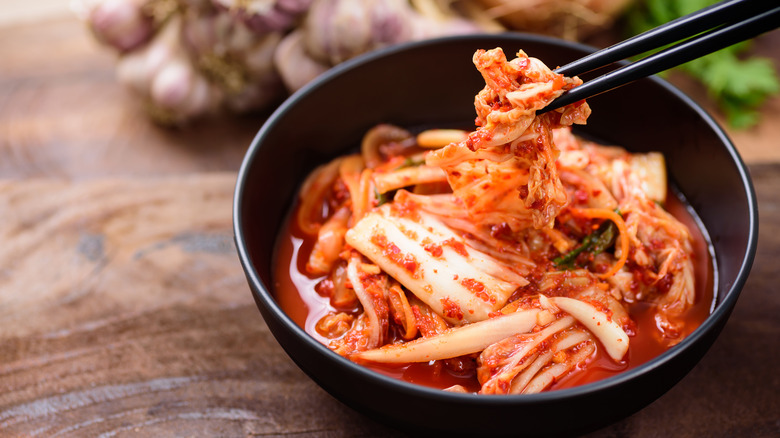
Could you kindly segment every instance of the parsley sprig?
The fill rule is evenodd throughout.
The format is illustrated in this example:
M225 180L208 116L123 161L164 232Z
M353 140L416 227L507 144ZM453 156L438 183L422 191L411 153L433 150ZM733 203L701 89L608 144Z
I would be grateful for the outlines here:
M677 69L699 80L706 88L709 94L726 116L729 125L735 128L747 128L758 123L761 105L770 96L780 92L780 79L770 59L758 57L744 57L752 42L745 41L679 66ZM628 30L632 35L640 33L682 16L716 3L718 0L642 0L628 13Z

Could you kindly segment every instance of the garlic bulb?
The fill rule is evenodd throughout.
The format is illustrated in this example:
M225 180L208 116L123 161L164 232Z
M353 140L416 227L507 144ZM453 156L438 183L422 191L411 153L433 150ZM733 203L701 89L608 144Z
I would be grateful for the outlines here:
M318 61L334 65L363 53L388 45L409 41L415 36L414 13L406 0L314 0L304 23L304 42L307 52Z
M176 57L166 64L153 79L151 90L151 103L170 117L184 119L199 115L212 109L213 102L217 92L205 79L196 72L186 60Z
M231 93L226 96L226 104L231 111L242 112L258 109L262 109L269 106L275 102L279 102L284 95L285 89L280 77L273 64L273 58L282 37L280 33L273 32L267 34L258 40L244 52L242 65L245 70L246 80L245 86L237 93Z
M122 52L131 50L139 46L148 40L154 32L154 17L144 12L144 5L149 2L145 0L76 0L72 5L77 14L88 23L90 28L97 40L104 44L111 46Z
M182 40L189 51L194 64L207 77L224 91L227 105L232 109L242 111L261 108L279 99L284 91L281 81L273 66L273 56L282 36L278 31L259 35L250 30L243 22L235 20L228 11L214 9L208 13L194 13L190 11L184 14L184 23L182 33Z
M407 0L314 0L301 28L294 30L281 43L274 58L274 63L289 91L295 91L332 66L374 49L399 43L445 35L471 33L482 31L480 26L430 1L413 1L411 5Z
M188 119L215 110L221 97L221 92L193 67L179 37L182 26L180 17L172 17L147 45L140 49L129 53L120 58L117 68L118 80L144 99L151 115L163 123L179 123Z
M480 27L456 11L456 0L72 0L73 9L87 24L99 41L111 47L120 55L117 70L118 79L141 98L154 119L167 124L177 124L221 110L240 112L269 108L281 101L285 94L296 90L333 66L356 56L384 46L443 35L480 31Z

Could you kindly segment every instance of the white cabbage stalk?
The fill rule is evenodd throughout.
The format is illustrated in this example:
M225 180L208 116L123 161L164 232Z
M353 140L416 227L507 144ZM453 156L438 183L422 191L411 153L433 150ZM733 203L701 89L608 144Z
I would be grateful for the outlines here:
M356 353L350 357L355 360L388 363L400 363L423 362L451 358L482 351L488 346L514 334L530 332L534 327L547 325L555 318L549 311L533 308L526 310L522 310L506 315L502 315L479 322L453 328L439 335L428 337L424 337L408 342L396 344L390 344L380 348Z
M397 215L388 203L365 216L346 233L346 242L371 260L446 319L453 324L481 321L487 318L490 313L502 307L517 288L528 283L523 277L489 256L472 248L461 238L435 217L422 211L417 211L410 215Z
M604 347L609 356L616 361L622 360L628 350L629 344L629 338L621 326L590 304L575 299L563 297L551 297L550 300L554 305L572 316L594 334Z
M420 166L402 168L394 171L374 174L374 181L377 191L381 194L401 188L418 184L440 182L447 182L447 175L440 167L422 165Z
M505 384L510 382L534 360L535 355L541 354L544 356L553 349L545 346L549 339L575 324L576 320L570 316L565 316L539 330L530 333L518 332L499 340L487 347L481 354L479 358L483 369L490 363L502 362L496 373L492 373L490 378L482 382L481 393L497 393L504 392Z
M574 354L568 357L566 361L552 365L535 376L522 391L523 394L539 393L573 368L578 364L584 361L594 353L595 347L592 342L588 342ZM557 351L562 351L562 348Z
M667 193L667 178L665 162L663 154L656 152L650 152L645 154L639 153L631 154L630 162L630 167L640 180L640 185L643 192L652 200L664 204Z
M550 363L554 356L555 352L551 350L547 350L535 356L535 358L531 357L527 358L528 363L525 368L520 371L511 381L507 394L522 394L530 381L538 374L541 369ZM485 387L483 384L482 390L484 391ZM485 393L494 393L492 392L482 392Z
M468 139L468 132L460 129L429 129L419 133L416 137L417 144L422 148L436 149L447 146L452 143L458 143Z
M552 347L548 350L540 354L520 373L512 380L508 393L510 394L529 393L534 393L542 391L546 386L538 385L543 381L547 381L547 377L554 374L549 372L552 367L553 373L557 372L566 371L588 357L595 350L591 341L584 349L588 350L588 354L580 358L578 353L575 357L569 356L567 361L555 365L541 372L539 371L552 361L556 353L560 352L592 339L589 334L581 330L575 329L570 329L556 340ZM534 384L529 385L533 378ZM567 366L562 369L561 365ZM549 385L553 381L548 381Z
M511 367L516 366L522 358L535 349L542 343L557 333L562 331L570 327L575 323L575 319L571 317L563 317L539 331L529 335L530 341L523 345L523 346L518 352L513 355L513 360L508 365Z
M586 203L581 205L590 208L602 208L610 210L615 210L618 206L618 202L611 193L602 180L582 169L568 168L562 165L560 174L562 182L585 191L591 194Z
M352 285L358 299L363 307L364 313L368 319L368 336L367 348L374 348L381 344L383 337L383 325L380 320L382 318L379 314L370 292L366 290L366 287L363 282L361 272L364 272L364 266L360 260L360 256L356 255L355 257L351 257L347 267L347 277Z

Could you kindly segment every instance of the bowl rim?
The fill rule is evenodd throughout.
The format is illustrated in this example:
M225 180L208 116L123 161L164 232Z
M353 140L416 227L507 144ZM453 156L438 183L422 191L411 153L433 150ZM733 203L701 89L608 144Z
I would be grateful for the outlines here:
M626 382L660 367L674 359L716 327L719 321L731 312L746 282L755 257L758 234L758 214L755 190L746 165L727 134L708 112L675 86L655 75L647 78L666 90L695 112L717 136L726 149L739 174L748 204L748 243L735 279L723 296L720 302L699 327L678 344L643 364L610 377L573 387L534 394L504 395L499 397L446 391L408 382L381 374L348 360L327 348L295 323L279 306L269 288L261 279L251 260L246 244L242 214L246 179L264 138L292 107L341 75L378 59L409 51L461 41L500 40L558 45L577 50L594 51L596 47L540 35L517 32L502 32L447 36L394 45L376 50L336 65L291 95L267 118L252 141L243 160L237 176L233 202L233 224L236 249L255 298L264 304L268 312L308 346L343 367L383 386L391 387L400 392L450 402L472 402L477 400L481 403L523 405L571 398L618 387Z

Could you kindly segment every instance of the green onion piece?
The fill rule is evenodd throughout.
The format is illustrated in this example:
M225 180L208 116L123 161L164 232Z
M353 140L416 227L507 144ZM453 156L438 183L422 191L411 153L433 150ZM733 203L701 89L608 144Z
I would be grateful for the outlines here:
M567 269L573 269L576 267L575 263L576 259L581 253L586 252L596 255L604 251L614 245L617 235L617 227L611 220L606 220L601 224L597 230L585 237L580 245L566 254L554 259L553 262L558 268Z
M597 236L593 241L593 247L591 251L593 255L599 254L614 244L617 236L617 227L613 222L608 220L603 223L596 232Z
M390 199L387 193L380 193L376 190L376 186L374 189L375 197L377 201L377 206L380 206L388 202Z
M406 157L402 164L398 167L398 169L402 168L411 167L416 167L424 164L426 160L418 158L416 160L414 156L409 156L411 157Z

